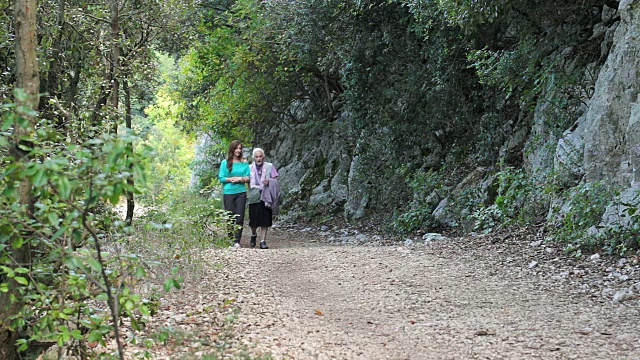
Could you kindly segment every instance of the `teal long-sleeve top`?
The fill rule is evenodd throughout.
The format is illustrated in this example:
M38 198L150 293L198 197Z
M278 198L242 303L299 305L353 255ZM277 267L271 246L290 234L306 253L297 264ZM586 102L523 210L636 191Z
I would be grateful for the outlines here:
M229 177L241 177L250 176L250 170L248 162L233 162L232 169L229 173L227 166L227 161L228 160L224 159L221 164L218 176L220 181L223 185L223 194L236 194L241 193L246 191L246 183L232 183L225 180Z

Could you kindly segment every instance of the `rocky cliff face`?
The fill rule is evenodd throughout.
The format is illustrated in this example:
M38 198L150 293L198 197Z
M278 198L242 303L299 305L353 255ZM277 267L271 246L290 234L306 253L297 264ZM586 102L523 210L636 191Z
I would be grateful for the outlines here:
M362 196L354 196L360 189L352 180L355 172L354 167L357 161L349 154L349 147L340 132L333 130L346 120L340 119L332 126L309 129L305 127L293 127L289 125L283 125L262 136L256 145L264 148L267 153L267 161L273 161L280 173L280 183L285 195L284 207L292 216L313 216L335 214L342 214L348 218L357 218L363 216L366 203L366 193Z
M545 145L536 148L535 144L539 139L530 139L529 146L536 149L526 159L531 172L538 175L552 171L565 182L564 186L574 186L581 182L603 182L621 191L621 197L611 204L604 217L604 224L618 221L620 212L624 210L618 203L637 204L638 185L640 164L640 21L640 5L638 0L626 0L620 2L617 10L605 7L603 14L603 24L607 23L610 18L619 15L621 20L606 28L597 25L594 32L605 32L604 51L605 56L607 42L611 41L612 45L604 64L597 73L592 95L585 99L583 108L572 126L566 130L558 140L549 135L541 142ZM541 101L535 111L534 133L541 134L549 133L544 125L549 116L558 116L554 111L547 111L547 103ZM593 64L585 70L585 78L596 68ZM555 90L550 88L549 94Z
M503 148L507 151L522 149L523 165L527 172L540 181L547 181L552 177L566 189L587 182L605 182L621 190L624 202L634 202L639 187L640 144L640 0L622 0L617 10L604 5L601 22L594 27L592 39L601 39L600 59L577 71L583 73L579 101L568 108L558 107L558 101L566 100L563 93L552 82L542 95L533 111L523 110L512 136ZM340 214L348 219L358 219L367 213L373 199L381 197L376 193L384 192L384 185L364 186L362 180L367 169L353 153L358 144L348 144L339 129L349 127L348 113L328 126L302 128L284 124L280 127L260 136L257 145L266 150L268 160L274 162L279 169L287 206L295 214ZM575 70L576 62L572 57L572 48L559 50L550 56L563 63L567 70ZM605 215L605 221L620 213L620 206L611 206ZM477 182L490 182L491 172ZM441 212L447 201L446 196L436 211Z
M594 93L588 110L575 131L584 131L584 168L586 181L611 180L623 187L629 187L639 180L637 170L640 165L640 129L638 125L640 118L640 100L638 96L640 92L640 13L639 1L621 1L619 9L621 20L613 39L614 45L606 62L599 73Z
M584 98L584 106L575 113L576 117L575 122L558 139L551 135L547 126L548 119L561 117L561 109L557 109L547 98L559 98L553 87L549 89L544 99L539 102L534 112L535 116L533 131L539 138L530 140L528 144L533 150L527 158L532 173L538 174L553 170L575 180L574 184L583 179L587 181L609 180L624 187L631 185L636 182L635 170L637 166L638 143L640 139L637 135L638 108L638 92L640 88L638 77L640 66L638 39L640 27L638 20L637 1L622 1L619 10L621 20L605 30L597 26L595 31L606 31L606 39L612 38L613 46L608 54L607 60L599 70L592 64L585 70L584 79L590 78L595 71L597 77L593 86L593 93ZM612 15L613 8L603 12L603 23Z

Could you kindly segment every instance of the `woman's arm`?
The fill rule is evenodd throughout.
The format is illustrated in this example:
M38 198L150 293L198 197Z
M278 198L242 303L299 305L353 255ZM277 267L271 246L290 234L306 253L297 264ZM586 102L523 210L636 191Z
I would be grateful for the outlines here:
M230 172L228 171L227 164L226 160L223 160L220 167L219 171L218 178L221 183L248 183L250 179L249 174L250 176L248 167L242 176L230 176Z
M224 183L231 182L231 178L228 177L228 173L227 164L226 160L223 160L220 166L218 177L219 181L224 184Z
M247 165L243 173L241 178L241 182L246 183L250 183L251 175L251 166L249 165Z

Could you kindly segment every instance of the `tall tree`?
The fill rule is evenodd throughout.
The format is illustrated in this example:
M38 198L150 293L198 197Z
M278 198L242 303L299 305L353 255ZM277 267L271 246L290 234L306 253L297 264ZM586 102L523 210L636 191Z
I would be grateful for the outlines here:
M35 111L25 113L31 125L35 122L35 112L38 106L38 95L40 84L37 54L37 39L36 26L38 5L37 0L16 0L14 12L15 32L16 80L15 87L24 91L28 95L24 98L17 97L15 101ZM17 284L14 279L7 279L9 286L8 291L0 294L0 308L2 308L2 315L0 319L0 358L10 360L18 358L15 348L17 333L11 326L11 317L18 312L22 304L16 300ZM34 200L29 179L23 179L20 184L19 189L21 209L29 216L33 213ZM33 128L32 126L15 126L13 135L15 152L19 153L26 150L23 143L23 139L28 137ZM11 255L16 266L28 267L29 248L25 246L12 246ZM21 161L20 156L15 156L15 161Z
M120 52L121 54L120 39L120 5L118 0L111 0L109 4L111 15L111 36L110 40L111 46L111 52L109 62L107 77L111 87L111 102L116 118L119 117L117 113L119 100L119 87L120 81L119 74ZM114 133L117 133L118 121L114 121Z

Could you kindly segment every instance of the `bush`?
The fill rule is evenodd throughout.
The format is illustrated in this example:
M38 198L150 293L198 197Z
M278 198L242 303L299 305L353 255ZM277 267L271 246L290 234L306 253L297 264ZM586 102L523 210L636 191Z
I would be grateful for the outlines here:
M568 244L567 250L575 253L578 257L584 251L592 251L602 246L602 241L594 234L589 234L588 230L593 227L598 226L607 207L610 203L616 192L605 184L598 182L585 182L564 192L561 197L568 200L561 208L556 207L551 209L559 215L559 220L550 222L551 225L557 225L549 231L560 241Z
M637 196L632 202L625 202L619 201L614 205L615 209L618 214L618 218L614 220L612 224L608 224L597 236L602 243L605 250L610 253L624 256L633 251L640 250L640 214Z
M41 120L37 128L32 128L26 118L33 115L10 103L3 114L0 142L0 162L3 166L0 187L0 306L17 310L3 314L4 327L25 334L18 342L20 352L27 349L31 341L52 341L68 347L72 353L85 357L90 351L86 345L89 341L105 344L105 338L115 335L120 349L119 319L126 316L135 330L140 327L149 311L144 299L132 291L131 284L146 276L147 263L139 256L119 250L112 245L127 236L130 230L110 209L108 203L116 204L123 194L137 191L128 179L143 182L143 173L132 150L136 137L129 133L99 136L80 144L65 144L53 127Z
M94 355L89 343L105 345L108 339L115 337L121 356L120 321L126 317L133 330L139 330L157 305L158 292L181 287L182 276L177 267L188 273L202 263L198 254L207 247L227 245L226 228L228 217L218 203L187 192L176 197L165 208L150 210L132 226L128 226L112 208L128 192L139 193L133 184L144 185L144 176L140 161L133 149L139 139L131 133L105 134L80 144L68 144L43 120L37 129L30 128L19 108L8 105L0 124L0 162L3 166L0 183L0 305L14 310L2 314L3 325L22 335L18 342L19 350L24 351L34 342L49 341L67 349L69 354L84 358ZM25 200L23 189L29 189L29 199ZM7 130L19 128L25 131L11 133ZM26 134L17 139L16 133ZM15 143L20 144L17 153Z
M233 216L223 209L220 200L208 199L196 193L184 191L165 206L147 209L136 227L136 236L130 238L129 245L139 252L169 267L178 266L197 266L200 259L199 253L203 250L215 247L225 247L232 244L227 234L227 225L232 222Z
M440 200L439 196L432 196L433 192L442 188L443 184L443 178L440 172L419 170L409 177L408 185L411 189L412 193L411 199L405 211L395 213L392 223L394 229L402 233L408 233L432 225L431 215Z

